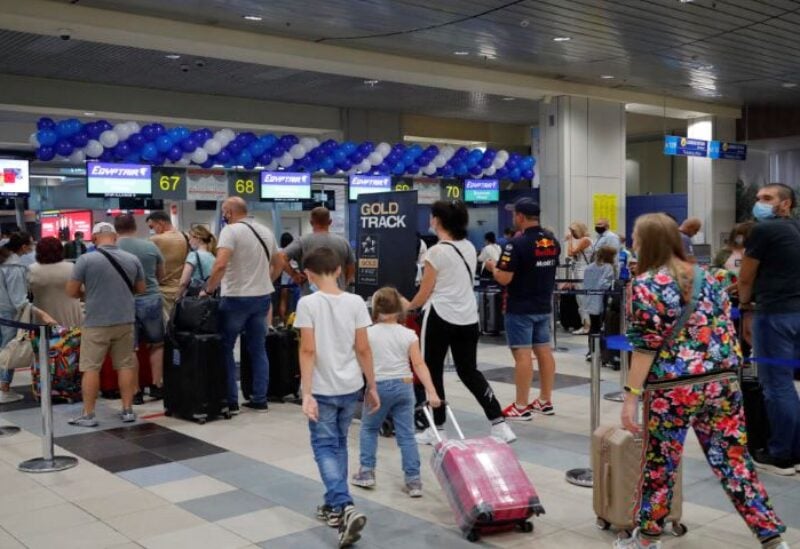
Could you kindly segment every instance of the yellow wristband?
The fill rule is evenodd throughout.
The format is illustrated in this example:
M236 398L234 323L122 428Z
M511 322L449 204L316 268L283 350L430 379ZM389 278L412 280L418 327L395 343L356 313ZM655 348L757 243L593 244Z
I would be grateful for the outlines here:
M638 389L625 385L624 387L624 391L632 394L636 396L641 396L643 392L642 389Z

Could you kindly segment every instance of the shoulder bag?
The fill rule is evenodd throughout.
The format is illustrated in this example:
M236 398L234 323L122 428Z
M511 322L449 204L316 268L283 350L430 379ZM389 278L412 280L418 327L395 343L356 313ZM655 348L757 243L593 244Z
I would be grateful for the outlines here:
M198 251L194 250L194 254L197 259L197 268L200 278L199 280L192 277L185 292L185 296L192 297L198 296L201 290L203 289L208 277L204 273L202 265L202 259Z
M132 295L135 295L135 291L133 283L130 280L124 270L119 263L115 260L111 254L99 247L96 250L108 260L117 272L122 279Z
M474 284L474 277L472 271L469 266L469 265L461 251L451 242L447 241L444 241L439 243L450 247L455 250L462 260L469 277L469 281L471 288Z
M33 365L35 358L33 348L31 342L31 334L30 330L24 329L18 329L15 337L0 350L0 369L5 370L12 370L16 369L29 368ZM31 323L32 305L27 301L18 314L15 320L19 322L27 323ZM0 276L3 280L3 284L7 291L7 286L4 274Z

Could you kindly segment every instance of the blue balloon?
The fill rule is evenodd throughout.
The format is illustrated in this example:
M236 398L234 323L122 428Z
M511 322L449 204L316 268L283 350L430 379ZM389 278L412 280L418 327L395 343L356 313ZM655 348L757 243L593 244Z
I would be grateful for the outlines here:
M504 167L496 170L495 174L498 179L506 179L508 176L509 171Z
M267 150L263 142L259 140L254 140L249 146L248 148L251 153L253 157L258 157L263 154Z
M138 150L143 146L146 141L144 137L139 133L135 133L130 135L127 141L133 150Z
M110 162L114 160L114 156L112 151L110 150L112 149L106 149L101 155L99 158L100 161L105 162Z
M140 162L141 158L139 154L140 153L133 153L129 154L124 160L128 163L136 163Z
M141 150L141 156L144 160L151 161L157 157L158 151L155 144L150 142L144 144Z
M324 170L327 175L335 175L337 172L338 171L336 167L333 167L325 169Z
M251 158L251 160L250 161L243 164L244 168L248 170L251 170L255 168L256 164L255 160Z
M334 160L329 157L325 157L319 164L321 169L325 170L326 172L331 169L334 168Z
M468 173L468 169L466 165L467 164L461 163L456 167L455 172L456 176L464 176Z
M159 135L153 125L145 125L141 130L141 134L145 139L146 141L151 142L156 140Z
M41 117L37 122L37 130L53 129L57 126L54 120L48 117Z
M266 166L271 163L272 159L271 155L267 152L265 152L256 158L258 164L263 165L261 166Z
M352 164L359 164L364 160L365 156L363 155L358 151L356 151L351 157L350 155L350 160Z
M414 161L416 157L414 155L411 151L407 151L403 156L402 161L405 166L407 166L411 165Z
M103 130L104 131L105 131L113 129L113 125L108 122L109 121L103 119L96 122L102 129L101 134Z
M68 120L62 120L57 123L56 128L57 133L61 137L69 137L71 129Z
M265 151L269 151L277 144L278 140L275 136L271 134L267 134L260 139L265 145Z
M40 146L51 147L57 143L58 139L58 134L55 130L51 129L45 129L37 131L37 139Z
M521 176L521 171L517 168L514 169L509 172L509 177L512 181L517 182L520 180Z
M116 146L112 149L114 156L119 159L122 160L128 156L131 152L130 146L127 142L123 141Z
M479 161L479 166L484 169L488 169L492 164L493 160L485 156Z
M282 145L278 142L272 149L271 151L271 155L275 158L282 156L286 151L288 149Z
M479 161L475 156L469 156L464 163L466 165L467 169L471 169L470 170L478 165Z
M392 169L392 173L396 175L401 175L406 172L405 171L405 165L399 162L398 163L394 165Z
M496 157L497 151L493 149L489 148L487 148L484 154L484 158L489 158L493 159Z
M186 152L193 152L199 147L196 141L190 137L182 141L181 145L182 149Z
M342 171L346 172L350 170L352 168L353 164L347 160L343 161L345 162L339 163L338 162L337 167Z
M239 164L244 166L253 162L253 157L249 150L245 149L239 153L237 157L237 161Z
M74 146L80 148L86 146L89 140L89 135L85 131L81 131L71 136L70 141Z
M175 142L181 141L183 139L181 136L181 128L176 128L169 129L167 133L167 134L172 141Z
M343 162L347 159L347 155L346 154L343 150L340 149L336 150L332 153L332 158L334 162L338 164Z
M481 166L476 165L469 169L469 173L474 176L478 176L481 174L482 170Z
M164 135L162 134L166 133L166 128L161 124L153 124L152 126L157 136Z
M230 154L232 159L236 159L235 158L241 151L243 147L240 143L234 140L229 143L225 148Z
M416 164L413 164L407 168L407 172L412 175L417 175L420 171L420 166Z
M191 135L191 131L188 128L184 127L179 127L180 133L180 138L181 140L185 140L187 138Z
M455 173L455 171L452 166L448 165L446 165L441 169L443 177L452 177Z
M291 147L291 141L288 136L283 136L278 140L278 144L284 148L285 149L287 149Z
M42 161L48 161L54 158L56 153L55 149L51 146L41 146L37 149L36 154L37 158Z
M176 162L182 158L183 154L183 150L179 146L173 145L166 153L166 158L173 162Z
M525 180L532 180L534 177L534 172L530 169L526 169L522 171L521 177Z
M373 151L375 147L374 143L367 141L358 146L358 153L365 157L369 155Z
M167 134L163 134L158 136L155 142L156 148L158 152L165 153L171 149L173 145L173 142Z
M214 161L213 159L209 157L206 161L201 164L201 168L202 167L206 169L210 168L214 165Z
M227 150L223 149L216 156L215 154L215 159L216 163L222 164L224 165L231 161L231 155Z

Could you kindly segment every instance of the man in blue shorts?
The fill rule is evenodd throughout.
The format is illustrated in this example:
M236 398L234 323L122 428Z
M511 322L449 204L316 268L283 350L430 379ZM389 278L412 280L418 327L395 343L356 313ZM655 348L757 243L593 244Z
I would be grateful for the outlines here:
M552 393L555 375L555 363L550 344L550 327L555 277L561 251L560 244L554 235L539 225L540 207L533 199L525 197L520 199L513 205L515 227L522 233L508 241L497 264L487 260L487 269L493 272L494 280L507 288L507 301L505 319L506 337L515 361L516 400L503 411L505 418L511 421L531 421L534 412L553 416ZM533 376L533 364L531 349L536 356L540 370L540 397L530 403L530 389Z

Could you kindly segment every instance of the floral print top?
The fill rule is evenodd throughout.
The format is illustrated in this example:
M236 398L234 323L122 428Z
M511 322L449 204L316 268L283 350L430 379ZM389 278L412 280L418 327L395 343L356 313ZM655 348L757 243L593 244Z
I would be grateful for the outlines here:
M633 282L631 315L627 335L635 350L647 352L658 352L646 382L672 381L735 369L741 362L741 351L730 316L730 303L721 281L705 271L701 292L695 311L679 333L661 350L664 339L670 335L682 312L685 305L679 286L667 268L639 275Z

